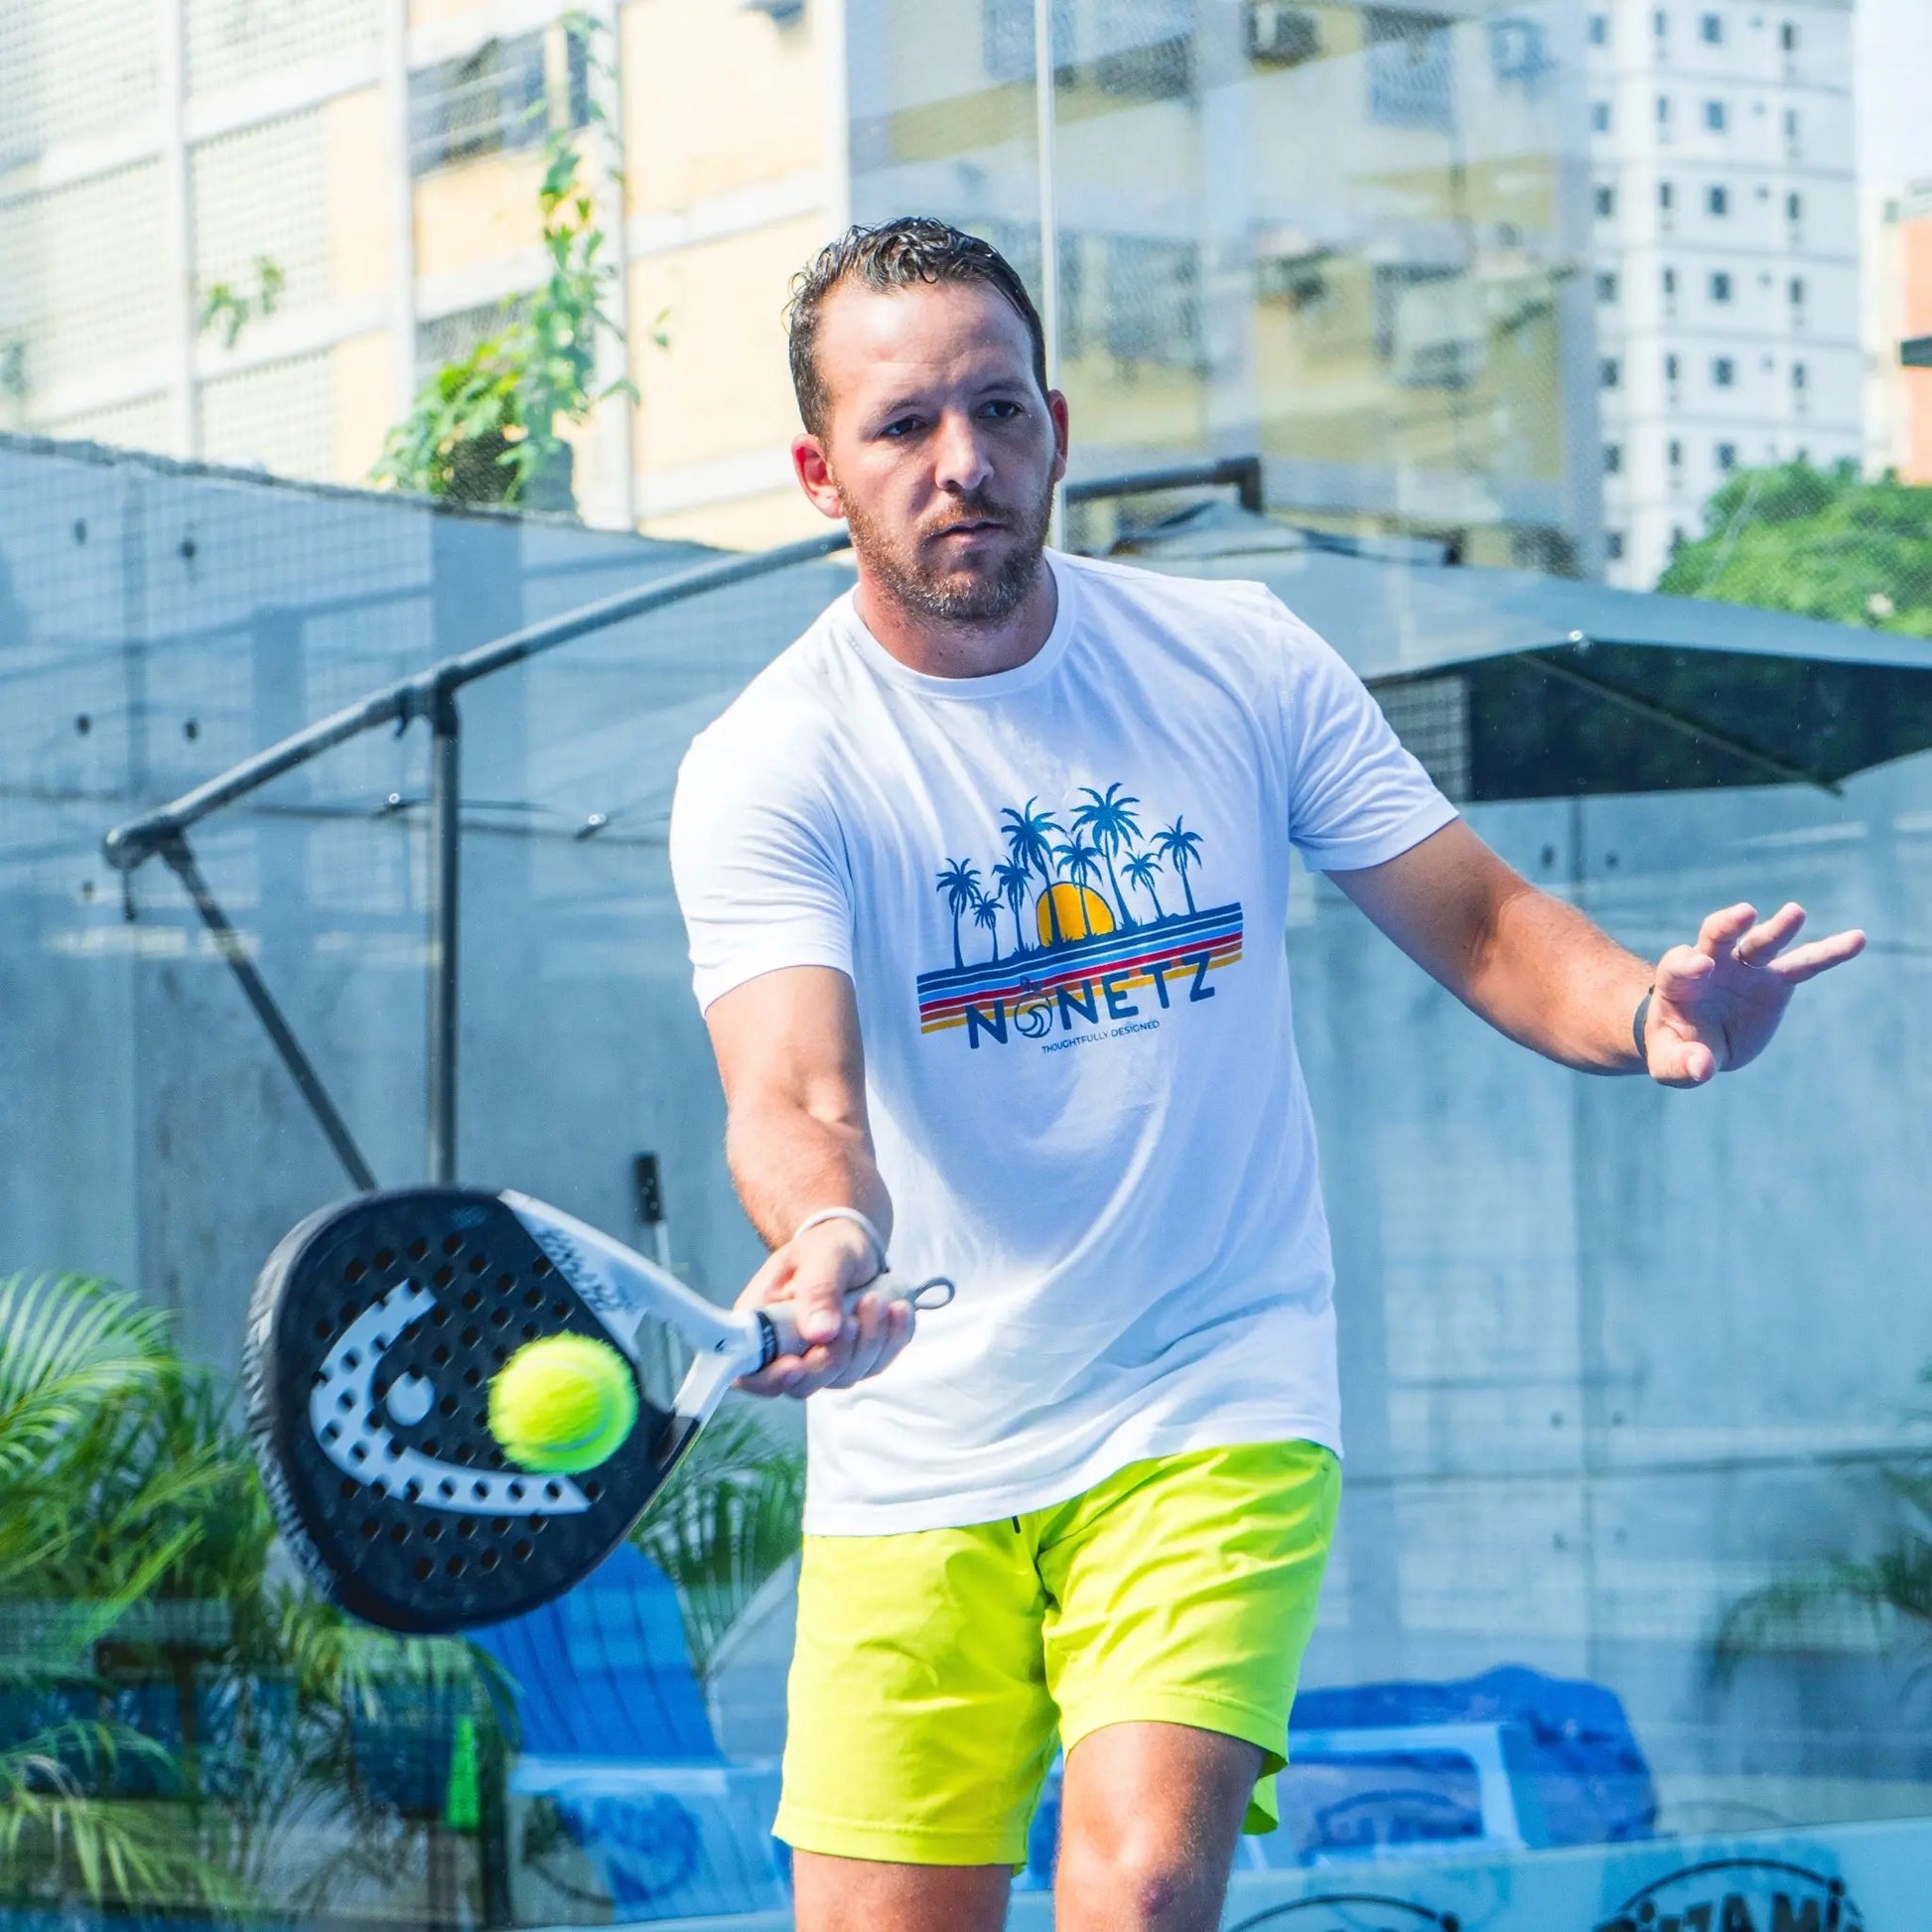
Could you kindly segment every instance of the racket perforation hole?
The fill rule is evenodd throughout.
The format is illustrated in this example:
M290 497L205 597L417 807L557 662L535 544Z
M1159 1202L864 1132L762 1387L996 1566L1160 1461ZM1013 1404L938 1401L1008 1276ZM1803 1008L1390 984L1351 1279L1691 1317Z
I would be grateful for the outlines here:
M568 1319L573 1311L569 1303L560 1299L552 1304L552 1312L560 1320Z
M451 1556L446 1565L447 1574L454 1578L459 1578L464 1574L467 1568L467 1560L460 1554Z
M359 1282L367 1272L365 1264L358 1258L352 1258L347 1264L345 1271L345 1279L352 1283Z
M451 1361L451 1351L447 1344L438 1344L431 1354L431 1360L438 1367L445 1366Z
M501 1327L507 1324L511 1317L509 1309L499 1305L492 1311L489 1317L490 1322L493 1326Z
M541 1307L543 1299L541 1292L533 1289L526 1290L522 1298L524 1307L531 1310L535 1310ZM509 1278L505 1277L506 1284Z
M510 1554L513 1560L520 1562L527 1561L533 1552L533 1545L528 1539L519 1539L512 1545Z
M438 1268L432 1279L435 1286L441 1288L449 1286L454 1279L454 1271L446 1265Z
M420 1499L422 1492L422 1483L416 1478L412 1477L405 1483L401 1492L404 1500L414 1503Z
M326 1340L334 1331L334 1322L325 1316L316 1323L315 1332L317 1339Z
M353 1497L360 1486L352 1478L345 1476L340 1483L340 1495L345 1500Z
M399 1546L407 1542L409 1535L409 1530L405 1523L399 1521L392 1524L389 1531L389 1536L392 1543Z
M459 1536L466 1540L473 1540L477 1534L477 1526L475 1518L465 1518L459 1525Z
M339 1409L345 1412L351 1411L355 1405L353 1393L349 1391L345 1391L339 1396L337 1405Z
M439 1541L444 1533L444 1524L439 1520L433 1519L423 1527L423 1534L428 1541Z
M352 1372L360 1366L360 1358L358 1352L354 1350L349 1350L343 1356L342 1367L345 1371Z
M587 1497L594 1502L600 1499L603 1493L602 1483L593 1478L587 1480L581 1485Z
M466 1348L475 1346L481 1340L481 1331L475 1325L465 1326L460 1335L460 1342Z
M418 1581L427 1581L433 1574L435 1566L431 1560L424 1558L417 1561L414 1567L414 1574Z
M452 1417L456 1415L458 1406L456 1399L452 1396L445 1396L438 1406L440 1413L447 1417Z
M360 1312L360 1305L353 1301L347 1301L341 1308L341 1321L343 1326L346 1327L351 1324Z
M377 1252L373 1258L373 1266L379 1271L385 1271L392 1267L396 1258L393 1250L385 1247Z
M548 1276L551 1272L551 1265L547 1258L540 1255L532 1265L532 1273L539 1278Z
M333 1419L326 1424L321 1433L321 1437L325 1444L332 1443L340 1437L341 1431L341 1425ZM356 1485L348 1484L348 1489L351 1493Z
M466 1386L474 1388L479 1386L482 1378L480 1372L474 1366L465 1370L463 1380Z
M449 1311L439 1304L431 1311L430 1319L437 1326L447 1325L451 1318Z
M480 1556L479 1560L482 1568L486 1571L493 1571L498 1565L500 1560L498 1552L492 1549L485 1549Z
M486 1256L482 1254L472 1255L467 1264L469 1271L474 1275L481 1275L486 1271L489 1264Z
M545 1482L543 1492L546 1499L553 1501L559 1500L562 1495L562 1490L560 1485L554 1481Z
M520 1480L511 1479L507 1487L507 1493L512 1501L521 1501L525 1493L524 1486Z
M373 1540L378 1533L378 1525L374 1517L366 1517L359 1526L361 1535L367 1540Z
M501 1536L507 1534L510 1527L510 1518L499 1516L491 1518L490 1527L492 1535Z
M511 1292L515 1289L516 1281L512 1274L506 1272L498 1275L496 1279L495 1286L498 1291L506 1294Z
M460 1237L454 1233L447 1236L441 1244L442 1251L445 1255L453 1257L459 1254L462 1249L462 1242Z
M509 1352L506 1347L499 1345L492 1348L489 1352L494 1362L499 1366L505 1363Z
M474 1312L482 1304L482 1294L474 1289L465 1293L461 1300L461 1306L467 1312Z
M535 1339L539 1332L538 1325L532 1321L525 1321L519 1331L522 1339L527 1341Z
M411 1258L420 1261L428 1255L428 1243L420 1237L409 1244L407 1251Z
M454 1452L454 1459L460 1463L467 1466L475 1460L475 1452L472 1447L466 1443L458 1446Z

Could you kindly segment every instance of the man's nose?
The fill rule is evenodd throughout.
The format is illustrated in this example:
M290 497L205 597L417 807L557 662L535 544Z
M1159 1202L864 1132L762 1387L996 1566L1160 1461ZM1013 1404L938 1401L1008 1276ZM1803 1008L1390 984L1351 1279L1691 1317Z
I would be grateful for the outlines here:
M936 486L951 493L971 496L989 481L992 473L974 424L968 415L949 411L941 418L934 446L935 473L934 480Z

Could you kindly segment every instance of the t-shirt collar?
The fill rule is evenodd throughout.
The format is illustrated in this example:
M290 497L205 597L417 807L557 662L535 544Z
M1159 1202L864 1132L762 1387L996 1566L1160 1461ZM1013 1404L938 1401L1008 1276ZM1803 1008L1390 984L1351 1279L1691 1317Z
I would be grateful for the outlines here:
M1076 573L1062 556L1049 549L1042 554L1056 587L1056 614L1048 637L1034 657L1011 669L975 677L946 677L924 673L902 663L880 643L857 613L854 592L847 592L828 613L836 632L880 678L925 697L952 702L980 702L1024 691L1050 675L1067 649L1076 620L1077 590Z

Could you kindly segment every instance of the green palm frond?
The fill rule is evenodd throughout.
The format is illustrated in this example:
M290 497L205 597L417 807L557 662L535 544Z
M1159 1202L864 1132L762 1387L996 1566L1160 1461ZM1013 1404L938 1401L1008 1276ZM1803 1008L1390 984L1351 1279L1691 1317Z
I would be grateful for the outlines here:
M55 1449L65 1436L139 1389L151 1385L168 1364L166 1317L96 1278L12 1276L0 1281L0 1482L18 1479Z
M694 1669L702 1680L720 1643L760 1588L800 1549L805 1459L800 1451L778 1445L749 1413L727 1409L700 1434L674 1477L631 1536L632 1543L670 1577L678 1594Z

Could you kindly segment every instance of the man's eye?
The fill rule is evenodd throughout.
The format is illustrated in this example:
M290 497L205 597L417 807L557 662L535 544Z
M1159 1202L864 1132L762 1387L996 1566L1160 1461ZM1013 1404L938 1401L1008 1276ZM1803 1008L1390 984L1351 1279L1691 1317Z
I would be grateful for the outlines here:
M985 405L986 412L1002 419L1010 419L1025 413L1022 405L1011 399L997 399Z
M918 418L904 417L894 421L885 426L882 434L888 437L900 438L913 432L918 426Z

